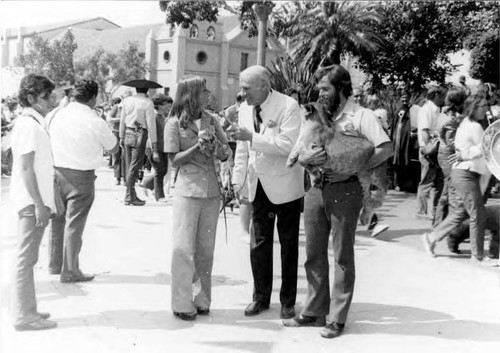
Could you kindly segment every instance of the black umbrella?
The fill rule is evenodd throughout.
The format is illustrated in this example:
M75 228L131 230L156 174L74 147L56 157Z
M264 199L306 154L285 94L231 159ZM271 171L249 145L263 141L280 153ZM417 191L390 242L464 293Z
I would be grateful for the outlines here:
M137 88L143 88L152 89L160 88L164 87L162 86L156 82L150 80L142 79L138 79L134 80L128 81L122 84L126 86Z

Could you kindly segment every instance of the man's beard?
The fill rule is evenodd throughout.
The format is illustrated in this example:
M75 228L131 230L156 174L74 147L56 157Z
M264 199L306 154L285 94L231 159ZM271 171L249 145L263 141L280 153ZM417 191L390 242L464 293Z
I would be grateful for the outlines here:
M326 96L320 96L318 100L319 103L322 104L325 109L330 115L336 112L340 105L340 96L337 92L334 95L330 97Z

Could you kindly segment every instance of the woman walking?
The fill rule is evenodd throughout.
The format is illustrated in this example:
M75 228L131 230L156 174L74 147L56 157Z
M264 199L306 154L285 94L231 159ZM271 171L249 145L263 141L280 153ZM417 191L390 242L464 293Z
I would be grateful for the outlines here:
M183 320L194 320L198 314L208 316L211 302L211 277L216 230L219 212L221 191L216 172L216 158L224 161L231 155L226 136L217 119L202 108L208 103L208 92L205 79L198 76L184 79L179 83L170 116L166 123L164 136L165 144L164 152L168 154L169 162L177 171L173 209L174 220L172 234L173 238L172 261L171 271L172 275L172 308L174 315Z
M436 243L445 237L465 220L469 215L470 221L471 262L488 266L498 266L496 262L484 255L484 241L485 211L484 202L480 187L480 176L490 174L482 156L481 141L484 130L480 123L486 119L486 113L488 106L486 99L481 95L471 95L466 102L465 117L458 128L455 137L455 145L456 153L449 158L452 166L449 190L451 207L449 215L429 234L423 234L423 240L426 251L431 255L435 256L434 250Z

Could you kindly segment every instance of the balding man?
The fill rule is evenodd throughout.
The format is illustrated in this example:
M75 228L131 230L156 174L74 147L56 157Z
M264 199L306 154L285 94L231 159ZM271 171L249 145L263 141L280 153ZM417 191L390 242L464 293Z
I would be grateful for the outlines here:
M237 146L233 182L236 193L246 182L249 192L249 200L253 206L253 231L251 235L251 263L254 280L253 302L245 309L245 316L253 316L269 308L273 278L273 240L275 219L277 218L277 228L281 246L282 280L280 296L282 318L294 317L295 312L294 308L296 297L298 258L298 242L301 202L304 193L302 168L298 165L291 168L286 167L287 158L298 137L301 124L300 109L298 103L292 98L271 89L269 71L261 66L252 66L240 73L240 88L245 100L241 105L239 111L239 125L233 125L230 130L233 138L238 141Z

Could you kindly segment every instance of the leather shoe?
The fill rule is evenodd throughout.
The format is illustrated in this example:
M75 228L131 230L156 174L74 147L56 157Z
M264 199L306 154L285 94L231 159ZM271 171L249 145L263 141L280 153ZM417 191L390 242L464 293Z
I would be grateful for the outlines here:
M254 316L259 314L263 311L269 309L269 305L259 301L254 301L248 305L244 312L245 316Z
M283 305L281 307L280 317L283 319L289 319L294 317L295 315L294 305L289 306Z
M81 275L83 276L73 277L74 276L61 277L60 281L62 282L60 283L68 283L87 282L91 281L96 277L92 275Z
M61 269L49 269L49 274L52 275L60 275L61 273Z
M125 205L140 206L146 205L145 204L146 202L142 200L138 199L134 199L136 200L126 201L125 200Z
M282 321L284 326L287 327L322 327L326 325L325 317L323 316L316 317L303 315L302 314L297 317L285 320Z
M181 320L188 321L192 321L196 319L197 313L176 312L175 313L174 311L174 316L175 316L181 319Z
M57 327L57 323L53 321L47 320L41 318L37 320L36 321L20 325L16 325L14 326L17 331L33 331L51 329Z
M344 327L344 324L341 324L334 322L328 324L320 331L320 335L324 338L329 338L327 339L335 338L341 335L343 331Z
M199 307L198 309L197 307L197 314L200 315L204 316L209 315L210 311L210 309L208 308L203 308Z

